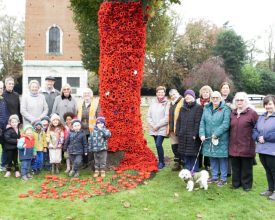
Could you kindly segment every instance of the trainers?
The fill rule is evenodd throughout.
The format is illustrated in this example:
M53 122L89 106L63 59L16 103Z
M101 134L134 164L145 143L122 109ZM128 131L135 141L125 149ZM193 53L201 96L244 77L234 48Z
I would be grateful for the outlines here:
M6 167L0 167L0 172L6 172Z
M11 172L9 171L8 170L4 176L6 178L10 177L11 176Z
M268 197L272 195L274 193L272 191L266 190L268 191L261 192L260 195L263 196L267 196Z
M99 176L99 171L97 170L95 170L93 177L95 177L95 178Z
M79 177L79 172L75 172L73 176L73 177L77 178L75 177Z
M164 168L165 166L165 164L160 162L158 164L158 169L160 170Z
M65 171L65 173L69 173L70 171L70 169L68 167Z
M209 183L218 183L218 179L211 178L206 181Z
M275 193L272 194L272 195L267 198L270 200L271 200L275 201Z
M227 183L227 181L221 180L217 183L217 184L218 187L222 187L226 185Z
M69 173L69 177L73 177L75 174L74 170L71 170Z
M21 176L20 172L18 171L15 172L15 177L17 178Z
M29 173L26 175L28 179L32 179L34 177Z
M24 181L28 181L28 177L25 175L20 178Z
M100 175L103 179L106 175L105 171L101 171L100 174Z

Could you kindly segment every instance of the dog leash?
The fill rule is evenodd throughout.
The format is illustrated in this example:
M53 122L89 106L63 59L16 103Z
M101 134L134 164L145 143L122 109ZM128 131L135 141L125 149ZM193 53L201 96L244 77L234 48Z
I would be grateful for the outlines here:
M202 146L204 142L205 141L213 137L208 137L206 138L205 139L205 140L201 142L198 153L197 154L195 162L191 170L191 174L193 177L194 173L194 169L198 159Z

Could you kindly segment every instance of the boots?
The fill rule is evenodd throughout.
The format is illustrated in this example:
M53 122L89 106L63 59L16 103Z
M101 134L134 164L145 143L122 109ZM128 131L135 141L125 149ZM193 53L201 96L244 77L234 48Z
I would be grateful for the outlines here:
M103 169L100 173L100 175L103 179L106 175L106 174L104 170Z
M55 164L52 164L51 169L51 174L55 174Z
M172 171L180 171L181 170L181 166L179 162L175 162L172 168Z
M70 159L66 159L66 163L67 169L66 167L65 173L69 173L70 171Z
M55 174L59 174L59 165L57 164L55 164Z
M95 177L95 178L99 176L99 170L95 170L93 177Z

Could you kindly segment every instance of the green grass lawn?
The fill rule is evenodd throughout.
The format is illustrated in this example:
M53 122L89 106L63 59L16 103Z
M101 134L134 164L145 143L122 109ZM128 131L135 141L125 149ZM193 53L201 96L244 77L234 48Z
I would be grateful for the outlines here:
M103 196L98 196L90 198L85 202L79 199L72 201L68 199L63 200L43 199L35 199L31 197L22 199L18 198L18 194L25 193L30 189L39 190L41 183L46 172L25 183L20 180L13 177L6 179L0 173L0 220L9 219L90 219L172 219L261 219L275 219L274 202L268 200L264 197L259 196L259 192L266 189L266 181L263 168L259 162L254 168L254 181L253 190L247 193L242 190L231 190L229 184L223 188L219 188L215 185L210 185L209 191L200 190L192 192L186 192L185 185L178 177L178 173L171 171L171 164L161 171L156 174L155 177L147 181L135 189L120 192ZM166 139L164 145L166 156L172 158L169 140ZM150 147L155 151L152 138L146 135ZM81 174L86 178L91 174L85 169ZM109 172L107 176L111 176L112 172ZM124 207L126 201L127 204L128 208Z

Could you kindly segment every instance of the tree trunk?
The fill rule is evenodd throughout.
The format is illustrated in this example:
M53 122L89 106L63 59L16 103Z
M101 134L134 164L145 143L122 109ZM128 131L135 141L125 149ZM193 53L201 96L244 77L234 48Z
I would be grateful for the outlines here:
M103 2L98 13L99 17L100 55L100 65L99 69L100 85L100 103L103 115L106 117L107 127L112 131L112 136L109 140L108 145L111 152L123 151L125 154L117 169L133 169L143 171L157 171L157 164L156 157L147 146L147 142L144 138L141 119L140 104L141 100L140 93L142 83L145 51L146 39L146 25L143 14L142 7L140 2Z

